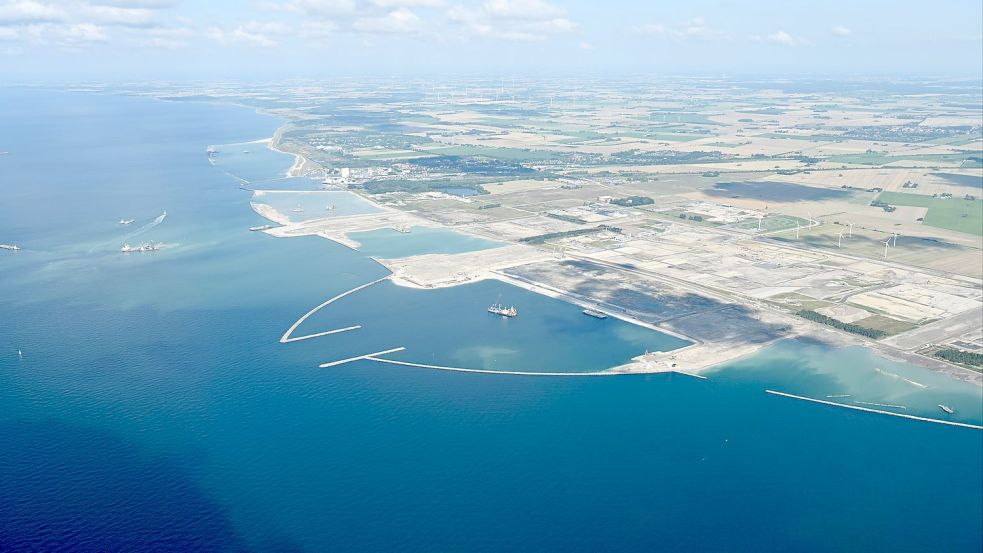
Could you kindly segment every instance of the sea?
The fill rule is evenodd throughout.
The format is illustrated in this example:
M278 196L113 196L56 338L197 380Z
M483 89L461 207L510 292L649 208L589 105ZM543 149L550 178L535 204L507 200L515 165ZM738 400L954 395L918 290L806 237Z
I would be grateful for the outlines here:
M981 388L858 349L792 339L706 373L707 380L680 374L544 377L449 372L363 360L325 368L319 364L396 348L390 359L497 371L594 372L623 363L642 352L686 347L688 341L614 319L586 318L577 306L492 280L442 290L415 290L381 280L318 311L297 330L298 335L354 326L360 329L286 344L278 339L299 316L331 297L384 277L389 272L373 258L496 247L497 243L413 228L407 235L377 231L361 236L366 252L317 237L277 238L247 228L268 223L249 207L258 190L318 191L317 182L283 178L294 159L262 144L284 121L245 107L220 103L168 101L130 94L0 87L0 243L17 243L21 251L0 251L0 551L624 551L773 552L806 551L979 552L983 544L983 432L776 397L766 388L843 403L878 403L900 412L980 425L983 418ZM360 203L360 199L303 197L304 212ZM497 300L520 308L516 320L490 316L484 309ZM161 244L157 252L120 253L121 245ZM940 402L956 409L951 417L937 409Z

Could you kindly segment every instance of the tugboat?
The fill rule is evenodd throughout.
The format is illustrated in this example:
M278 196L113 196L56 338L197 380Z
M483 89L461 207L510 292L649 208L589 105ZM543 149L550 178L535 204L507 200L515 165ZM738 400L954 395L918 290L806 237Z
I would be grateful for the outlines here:
M940 404L939 403L938 407L948 414L954 414L955 412L952 408L946 405Z
M509 318L513 318L518 316L518 312L516 307L510 305L507 309L502 303L495 303L488 308L488 312L495 315L498 315Z

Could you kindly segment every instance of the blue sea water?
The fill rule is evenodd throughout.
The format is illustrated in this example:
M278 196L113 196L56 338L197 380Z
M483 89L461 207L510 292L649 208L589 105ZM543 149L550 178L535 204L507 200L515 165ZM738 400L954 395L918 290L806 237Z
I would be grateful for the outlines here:
M866 353L833 351L815 344L787 343L700 380L678 375L583 378L537 378L439 372L361 362L320 370L316 363L402 345L401 358L504 369L597 370L645 350L678 347L676 339L609 320L595 321L567 304L492 282L439 291L403 290L385 281L339 301L305 322L302 333L363 323L361 330L283 346L276 339L299 316L328 297L386 275L385 269L360 253L318 238L278 239L244 229L265 222L249 209L250 193L205 158L206 145L242 143L270 136L280 121L238 107L27 89L0 89L0 189L0 242L18 242L25 250L0 254L0 550L18 551L503 551L980 551L983 532L983 445L979 431L878 416L769 396L762 389L782 383L797 393L872 389L865 376L848 378L829 368L869 370ZM501 293L524 311L512 322L488 316L482 308ZM160 253L120 254L121 241L163 241ZM276 178L292 162L278 157L275 168L256 162L252 178ZM970 412L974 392L953 384ZM890 398L912 400L907 391L887 392ZM116 222L129 216L138 220L124 228Z

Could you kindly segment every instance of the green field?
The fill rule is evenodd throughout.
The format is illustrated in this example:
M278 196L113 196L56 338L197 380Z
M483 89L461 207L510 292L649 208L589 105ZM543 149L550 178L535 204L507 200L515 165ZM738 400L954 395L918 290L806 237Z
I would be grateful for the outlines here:
M841 141L849 139L841 135L817 134L798 134L776 133L762 133L754 136L761 138L784 139L790 139L810 141L819 141L823 142L832 141Z
M974 154L918 154L893 156L877 152L871 153L836 155L825 158L827 162L858 164L879 166L898 161L916 161L929 165L946 162L953 163L961 163L960 167L973 168L981 166L978 162L969 160Z
M923 221L925 225L958 231L976 235L983 235L983 199L969 200L958 198L941 199L924 195L890 192L883 192L878 196L878 200L897 206L927 207L928 209Z
M790 229L794 229L797 223L804 229L809 225L808 220L792 216L782 215L770 215L765 217L761 221L761 229L766 232ZM732 225L735 228L750 230L755 230L759 227L759 222L757 218L748 218Z
M384 153L361 155L357 156L358 159L367 160L378 160L382 161L389 160L414 159L428 157L434 157L437 155L427 152L414 152L402 153L386 152Z
M514 148L500 148L480 146L461 145L444 148L434 148L426 150L432 153L448 156L476 156L485 157L507 161L519 162L528 161L542 161L555 159L560 156L556 153L547 151L535 150L526 150Z

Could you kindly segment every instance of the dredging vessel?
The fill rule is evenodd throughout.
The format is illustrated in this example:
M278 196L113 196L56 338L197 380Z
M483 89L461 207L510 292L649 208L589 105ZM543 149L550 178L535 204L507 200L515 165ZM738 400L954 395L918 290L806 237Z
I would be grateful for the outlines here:
M513 318L518 316L518 311L516 307L512 306L506 307L500 303L495 303L488 308L488 312L495 315L499 315L504 317Z
M608 315L600 311L595 309L587 308L582 311L583 314L599 319L607 319Z
M131 246L128 244L124 244L120 251L123 253L146 252L150 252L159 251L161 246L160 242L149 242L137 247Z

